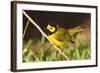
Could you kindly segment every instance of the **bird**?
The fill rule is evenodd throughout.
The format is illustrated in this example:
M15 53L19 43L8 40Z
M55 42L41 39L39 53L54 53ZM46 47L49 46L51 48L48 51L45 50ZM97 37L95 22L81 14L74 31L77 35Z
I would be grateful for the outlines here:
M51 42L57 46L59 47L63 47L66 42L76 43L75 42L73 39L75 36L76 35L78 35L76 34L80 32L83 31L83 28L80 26L69 28L64 28L59 26L59 24L54 24L57 26L53 26L53 25L49 23L46 28L49 32L48 36Z

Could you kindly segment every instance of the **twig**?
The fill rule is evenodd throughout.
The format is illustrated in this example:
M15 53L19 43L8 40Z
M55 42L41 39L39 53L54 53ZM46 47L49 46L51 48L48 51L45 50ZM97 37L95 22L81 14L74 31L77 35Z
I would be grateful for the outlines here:
M23 11L23 13L29 20L41 33L50 43L53 47L54 46L55 49L67 60L69 60L68 56L63 52L59 49L61 48L59 48L51 42L51 41L48 37L38 25L25 11Z
M29 20L28 20L25 27L23 34L23 38L24 37L29 24Z

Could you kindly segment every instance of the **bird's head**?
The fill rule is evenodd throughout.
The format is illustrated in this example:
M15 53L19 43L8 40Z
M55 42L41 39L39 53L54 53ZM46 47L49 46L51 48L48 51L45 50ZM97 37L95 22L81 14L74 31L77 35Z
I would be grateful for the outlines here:
M46 28L48 32L49 35L55 33L57 30L57 23L56 25L50 24L48 24Z
M52 33L56 31L56 27L53 26L49 24L47 26L47 30L48 30Z

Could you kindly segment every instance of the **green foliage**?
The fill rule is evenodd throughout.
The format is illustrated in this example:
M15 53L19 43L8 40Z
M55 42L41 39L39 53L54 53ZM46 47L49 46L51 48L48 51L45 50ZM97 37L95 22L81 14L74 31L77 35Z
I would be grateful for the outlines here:
M61 55L60 54L60 53L56 51L52 45L50 45L50 43L46 40L44 36L41 36L41 38L34 42L34 41L33 39L29 39L28 42L24 42L23 49L23 61L26 62L41 62L46 61L44 62L49 61L63 61L65 60L63 56ZM86 60L91 58L91 53L90 40L84 35L81 34L77 36L75 44L74 43L66 42L65 41L65 45L62 50L69 58L71 60Z

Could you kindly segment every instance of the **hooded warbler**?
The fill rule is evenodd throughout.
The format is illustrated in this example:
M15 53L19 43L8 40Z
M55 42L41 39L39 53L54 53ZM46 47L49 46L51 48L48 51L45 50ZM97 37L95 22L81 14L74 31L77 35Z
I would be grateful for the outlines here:
M52 26L51 24L48 24L46 29L52 34L48 34L48 36L52 43L53 43L57 46L59 47L63 47L65 43L63 42L74 42L72 39L76 34L84 30L83 29L83 28L79 26L77 27L67 29L65 28L60 27L57 23L56 26Z

